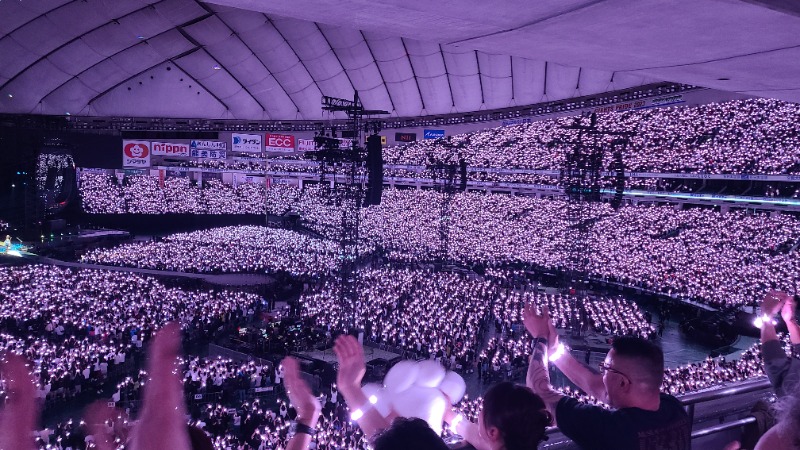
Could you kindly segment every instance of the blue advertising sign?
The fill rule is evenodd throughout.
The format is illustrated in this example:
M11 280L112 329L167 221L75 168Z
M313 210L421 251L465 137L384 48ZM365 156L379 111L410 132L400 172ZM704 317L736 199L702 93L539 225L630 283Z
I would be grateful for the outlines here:
M424 132L424 139L434 139L443 138L445 135L445 130L433 130L425 129Z

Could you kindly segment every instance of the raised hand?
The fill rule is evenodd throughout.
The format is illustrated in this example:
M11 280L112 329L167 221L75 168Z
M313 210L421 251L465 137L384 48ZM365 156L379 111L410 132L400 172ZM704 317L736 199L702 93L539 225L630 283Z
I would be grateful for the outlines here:
M366 371L366 365L365 358L362 346L353 336L347 335L341 335L336 340L334 347L334 352L336 355L339 363L339 367L337 375L337 384L340 390L361 389L361 382Z
M24 359L20 356L8 353L4 355L1 369L3 377L6 381L6 402L0 414L0 450L34 450L33 433L37 415L37 409L35 401L35 387Z
M760 308L762 313L772 317L779 312L782 308L787 298L787 294L786 293L774 290L770 290L762 301Z
M351 411L360 411L364 416L355 419L366 436L371 440L381 431L389 427L388 420L381 415L374 407L370 407L369 401L361 387L361 382L366 371L366 366L364 353L360 344L353 336L341 335L337 339L333 348L339 363L337 376L337 387L344 398Z
M285 357L281 363L284 369L285 376L284 380L288 396L291 403L297 411L297 422L311 427L315 427L321 411L321 405L319 401L313 394L306 381L302 379L299 363L295 358L289 357Z
M553 323L549 315L549 308L543 305L541 314L537 314L535 305L532 303L527 303L523 310L523 323L530 335L534 338L544 338L548 339L549 350L552 351L558 346L558 335Z
M781 309L781 316L788 326L794 323L796 307L795 299L793 295L786 294L785 301Z
M151 377L150 381L145 385L143 407L138 423L132 431L131 450L191 450L191 445L189 440L182 386L177 364L180 347L180 326L174 322L163 327L154 338L149 351L148 373Z
M127 421L127 416L124 412L117 408L109 408L106 402L102 401L97 401L88 407L84 415L89 431L94 439L94 444L97 450L116 450L121 442L123 442L127 439L117 434L124 434L128 431L127 428L123 430L116 427ZM108 429L107 424L114 424L113 429Z

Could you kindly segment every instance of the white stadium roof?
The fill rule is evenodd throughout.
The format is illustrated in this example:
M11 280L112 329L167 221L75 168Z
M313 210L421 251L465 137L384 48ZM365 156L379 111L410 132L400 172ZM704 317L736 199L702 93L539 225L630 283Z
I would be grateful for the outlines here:
M791 100L800 98L800 18L789 0L545 0L541 1L417 0L213 0L214 4L189 0L0 0L0 113L156 117L188 117L262 120L313 120L326 117L320 106L321 95L351 99L357 89L366 108L389 110L394 117L412 117L512 107L612 91L665 80Z

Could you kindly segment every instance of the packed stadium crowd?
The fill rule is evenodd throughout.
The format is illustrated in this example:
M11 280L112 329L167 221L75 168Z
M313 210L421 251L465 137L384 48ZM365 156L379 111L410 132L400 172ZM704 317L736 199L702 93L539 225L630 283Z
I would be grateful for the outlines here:
M750 304L770 285L793 290L790 281L800 268L800 259L790 249L800 241L800 221L787 214L751 214L741 211L723 213L708 209L677 209L671 205L626 207L615 211L606 204L597 204L593 209L594 230L589 243L590 273L596 277L683 298L695 299L723 306ZM298 274L329 273L335 266L335 245L329 241L313 239L301 234L257 227L227 227L219 229L169 236L163 242L130 244L111 249L91 251L82 258L87 262L194 272L244 272L282 269ZM456 195L451 206L450 231L450 257L461 263L499 267L521 263L548 269L563 269L568 256L569 225L564 218L564 203L558 200L468 192ZM392 261L411 262L435 258L440 248L439 230L441 195L435 191L386 189L380 205L361 209L362 234L370 245L381 248ZM298 212L306 227L333 238L341 216L336 206L328 203L318 189L305 189L290 209ZM287 198L296 192L290 188Z
M481 342L482 330L486 325L490 302L495 294L492 284L451 273L435 272L430 270L392 269L367 270L358 275L359 304L352 306L358 311L354 326L365 329L365 339L373 342L419 358L433 358L454 369L459 365L462 369L475 362L475 355ZM316 323L334 330L347 330L351 325L353 313L338 301L338 287L329 282L318 291L305 295L301 300L305 306L304 314L314 317Z
M4 333L0 337L0 349L23 355L33 362L40 388L39 395L43 400L66 399L96 387L111 374L119 374L131 368L131 360L136 358L154 331L168 321L178 321L184 325L188 338L204 340L222 325L251 314L261 305L260 297L242 292L190 290L167 286L155 279L128 273L98 270L79 270L43 265L0 268L0 276L5 281L0 288L0 327Z
M81 262L172 271L215 274L226 273L259 273L285 271L297 276L307 276L329 274L336 269L337 244L333 241L314 238L302 233L259 226L237 226L170 235L159 242L142 242L126 244L114 248L90 250L81 257Z
M598 204L593 211L594 229L586 250L590 273L597 277L685 298L693 298L719 305L733 306L752 303L772 284L784 289L795 289L792 284L800 264L797 254L789 251L800 239L800 221L789 215L754 215L743 212L720 213L709 209L676 209L672 206L632 206L615 211L605 204ZM523 263L549 269L564 269L570 235L562 201L475 193L458 194L451 205L450 232L450 256L460 262L496 267ZM429 191L390 191L385 191L381 205L368 208L363 221L366 237L385 248L390 258L410 261L435 255L439 245L438 232L440 194Z
M774 100L752 99L689 107L654 109L599 115L598 125L611 131L636 131L625 154L625 170L633 172L727 174L800 174L800 158L797 154L798 138L792 125L800 113L795 105ZM451 136L442 140L425 140L398 147L388 147L385 152L386 163L423 166L430 160L456 160L464 157L471 168L468 176L470 180L554 185L558 178L549 175L498 173L473 168L561 170L565 152L559 150L560 142L574 138L575 131L562 128L573 118L560 118ZM278 214L285 212L285 204L259 183L227 184L215 179L207 180L200 186L186 178L169 176L163 180L147 175L126 176L120 184L108 175L85 172L81 175L80 186L85 208L89 213L123 213L262 214L266 210ZM253 170L262 167L260 161L195 162L186 164L228 170ZM628 178L627 187L638 189L668 189L672 183L658 178L648 179ZM394 168L386 170L386 177L434 178L431 172ZM764 186L764 195L789 197L798 195L798 188L791 186ZM316 167L282 162L269 169L292 172L316 171ZM604 182L610 186L614 181L609 178Z
M83 171L80 177L80 187L84 211L93 214L210 214L214 215L229 214L264 214L266 210L271 214L280 215L295 203L300 191L284 185L277 189L266 189L263 183L242 183L234 186L215 179L206 180L200 185L186 177L167 177L161 182L158 177L146 175L134 175L125 177L121 186L115 177L104 173L98 173Z
M340 335L355 331L364 343L415 360L432 360L466 377L475 372L484 383L525 380L532 394L541 395L552 420L556 412L547 398L567 396L586 406L620 407L585 386L552 389L535 382L537 362L557 355L558 335L591 333L611 341L624 336L646 347L658 336L649 314L623 296L570 294L532 288L523 275L528 269L565 270L573 225L565 221L563 201L468 192L455 195L447 219L440 216L442 194L432 191L386 189L381 204L361 210L363 253L385 263L384 268L358 270L358 304L341 303L341 287L330 277L340 265L337 241L292 231L250 226L228 227L171 235L156 242L142 242L85 252L81 262L193 273L243 273L286 272L308 281L290 326L305 345L264 346L265 352L280 354L315 346L335 347L339 374L358 370L344 361ZM141 368L143 351L156 331L172 320L180 324L188 341L204 341L227 333L250 343L271 339L259 313L264 300L242 292L187 289L131 273L33 265L0 269L0 349L29 359L37 397L45 406L76 397L95 398L112 385L111 402L135 414L153 377ZM800 259L793 249L800 244L800 221L789 215L770 215L646 205L613 210L608 204L595 204L588 219L594 226L584 249L592 278L725 307L753 305L770 291L760 309L768 323L780 310L795 345L800 337L793 313L780 309L793 300L770 289L796 292ZM660 172L799 174L798 135L792 126L800 114L797 106L770 100L745 100L687 108L652 109L598 116L598 125L612 131L637 131L625 156L627 170ZM190 425L208 434L216 450L292 449L290 429L301 415L295 401L299 391L284 389L284 368L273 362L242 362L190 355L180 360L179 371ZM247 183L232 185L210 176L199 185L188 178L132 175L120 181L106 173L86 171L80 177L84 208L91 213L283 214L296 210L304 226L325 236L340 225L339 209L320 189ZM432 159L467 158L470 166L558 170L564 142L575 138L575 131L562 128L573 119L555 119L461 135L387 150L387 163L420 164ZM762 331L762 341L731 361L719 356L662 371L655 395L680 395L770 375L774 385L776 345L791 356L789 337L778 338ZM340 392L317 376L308 377L323 412L310 439L315 449L371 449L371 434ZM84 449L96 438L83 422L75 419L36 433L38 449ZM450 272L433 269L429 262L441 256L441 220L449 221L449 260L481 270ZM484 173L472 173L480 180L553 184L554 178L542 175ZM475 422L491 412L480 398L457 404L464 417ZM687 185L653 179L640 181L643 188L690 189ZM610 366L607 359L599 368L605 377L629 375ZM0 394L13 396L12 379L0 379ZM393 169L396 176L421 176L420 172ZM558 424L569 437L568 420L558 417ZM124 434L128 423L106 424ZM583 349L565 350L574 358L582 358ZM252 161L239 162L237 168L252 170Z
M288 438L288 426L298 413L287 400L283 386L283 368L254 362L236 363L226 358L185 358L180 362L184 394L188 406L189 422L209 435L217 450L235 449L256 450L263 448L285 448ZM759 344L743 353L739 359L727 361L722 358L708 358L704 361L666 370L661 391L675 395L681 395L727 384L764 376L763 362L760 356ZM367 449L367 443L363 433L351 419L349 410L335 385L314 387L323 410L316 437L317 448L343 449ZM79 429L83 422L71 421L37 432L39 449L67 448L66 442L75 450L86 448L86 443L93 439L88 431ZM142 400L142 392L147 379L147 372L140 371L118 383L110 400L116 405L125 409L131 414L135 413ZM482 396L472 400L466 397L455 407L471 421L477 418L483 401ZM575 388L564 387L559 391L586 404L610 406ZM527 366L527 355L520 367ZM507 378L519 379L519 374ZM452 434L447 429L445 436ZM494 380L505 379L505 375Z
M216 450L258 450L266 448L285 448L290 437L289 424L298 417L298 412L288 400L282 387L283 367L262 366L255 362L239 363L223 359L190 358L182 360L180 370L185 400L188 406L189 424L208 434ZM743 353L740 359L727 362L722 358L708 358L702 362L666 370L662 392L681 395L765 375L758 345ZM322 410L313 440L317 448L354 450L370 448L363 432L352 418L351 412L335 385L315 387ZM38 449L88 449L95 438L82 422L76 419L36 432ZM125 407L130 415L138 411L130 406L141 404L143 388L148 377L146 372L141 371L117 384L111 399L117 406ZM469 420L477 420L483 403L483 397L472 399L466 397L454 407ZM609 408L607 404L575 388L565 387L558 391L583 403ZM450 437L453 433L447 428L442 436ZM265 397L254 397L265 391L270 394ZM114 426L129 426L128 422Z
M597 128L615 132L632 132L631 141L624 154L625 169L633 172L731 173L786 174L800 172L800 157L797 153L800 138L793 125L800 115L800 105L769 99L748 99L686 107L656 108L617 113L598 114ZM577 131L563 128L574 123L574 118L566 117L480 131L448 137L444 143L438 140L425 140L402 146L387 148L384 158L387 164L423 164L430 157L442 160L457 160L462 156L470 167L516 168L560 170L565 152L556 149L577 137ZM611 164L611 158L606 158L606 164Z
M151 332L169 320L179 320L188 326L205 329L249 309L258 303L259 297L243 292L203 290L187 291L178 287L170 287L155 279L125 272L63 268L46 265L29 265L20 267L0 267L0 276L5 281L0 288L0 323L4 331L15 334L35 331L56 340L70 336L105 341L112 339L128 341L142 338L141 334Z
M1 348L31 359L39 398L48 405L80 395L86 398L96 397L108 383L118 379L109 401L136 413L149 375L140 370L142 350L153 331L168 320L182 321L186 333L209 334L225 322L258 320L259 297L240 293L191 291L168 287L153 279L110 271L64 269L39 265L0 269L6 282L0 292L3 302ZM427 269L383 269L364 271L359 278L363 295L356 326L364 328L364 339L412 358L433 359L467 376L473 371L493 381L521 379L531 350L530 336L523 331L523 305L548 306L557 329L570 333L590 331L610 336L631 335L652 338L655 333L647 315L624 298L595 295L587 298L531 290L513 272L491 269L485 279L465 274L437 272ZM181 377L191 425L208 432L217 450L240 449L285 448L289 439L288 426L297 414L284 396L282 368L268 362L235 362L225 359L190 356L181 361ZM759 347L755 346L733 361L712 358L665 371L662 391L679 395L765 375ZM316 381L315 390L323 394L320 400L325 409L314 440L318 449L363 449L369 443L335 388ZM301 313L310 325L336 335L349 328L348 311L339 305L334 287L325 283L303 296ZM83 449L95 438L77 418L36 433L39 449ZM603 404L595 396L570 388L559 391L586 404ZM481 400L465 400L457 406L468 418L478 413ZM484 349L481 342L494 326L494 336Z

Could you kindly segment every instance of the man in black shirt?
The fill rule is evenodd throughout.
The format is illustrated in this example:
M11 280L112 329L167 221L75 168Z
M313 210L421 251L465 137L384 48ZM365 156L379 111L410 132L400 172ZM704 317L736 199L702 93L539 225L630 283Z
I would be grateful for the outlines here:
M559 350L558 337L546 307L538 315L531 304L524 310L524 324L534 340L527 378L527 386L542 397L562 432L585 450L689 450L691 446L691 424L687 414L677 399L669 395L660 393L664 370L663 353L660 348L647 340L631 337L616 338L604 361L600 366L600 372L596 372L581 364L563 349ZM609 405L612 409L582 403L555 391L550 383L547 362L554 363L570 380L587 393Z

